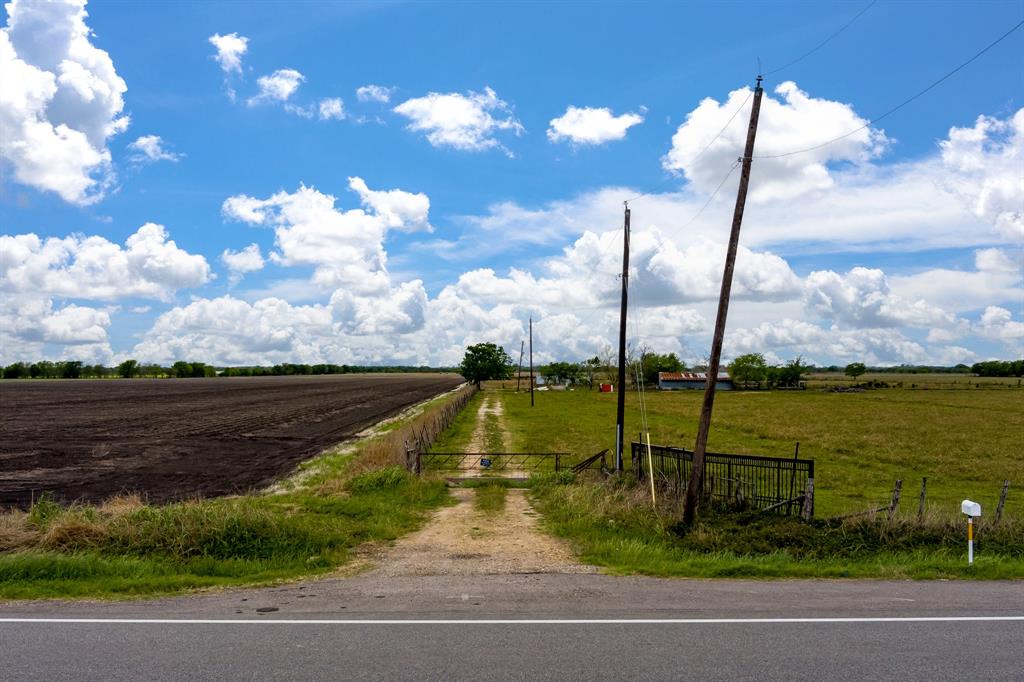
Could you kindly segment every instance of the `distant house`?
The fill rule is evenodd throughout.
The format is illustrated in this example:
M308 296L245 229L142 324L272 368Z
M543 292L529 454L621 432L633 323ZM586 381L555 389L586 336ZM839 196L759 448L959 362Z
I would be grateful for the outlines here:
M519 381L521 387L529 388L531 373L527 370L520 371L512 371L511 381ZM546 384L546 381L539 371L534 371L533 375L534 379L534 386L542 386Z
M707 374L703 372L658 372L658 390L704 389L707 381ZM734 386L727 373L721 372L716 383L716 390L732 390Z

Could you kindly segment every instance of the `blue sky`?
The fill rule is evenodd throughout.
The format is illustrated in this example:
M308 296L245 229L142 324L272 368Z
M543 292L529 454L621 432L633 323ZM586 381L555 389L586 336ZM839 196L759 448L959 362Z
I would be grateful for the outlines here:
M731 174L705 211L692 221L740 152L759 58L766 73L806 53L860 12L868 3L106 3L42 5L15 0L3 15L0 181L0 362L69 356L94 361L190 359L229 364L305 361L454 364L467 344L492 340L514 350L533 316L541 359L581 359L614 344L622 200L649 192L631 204L634 233L632 343L698 360L706 353L738 172ZM886 120L815 153L755 162L725 353L762 352L778 362L799 355L822 364L951 363L1020 356L1024 345L1022 262L1024 218L1022 62L1024 31L1018 31L950 80ZM767 78L756 155L800 149L854 129L924 87L1024 18L1022 2L881 2L811 56ZM727 131L701 151L737 111Z

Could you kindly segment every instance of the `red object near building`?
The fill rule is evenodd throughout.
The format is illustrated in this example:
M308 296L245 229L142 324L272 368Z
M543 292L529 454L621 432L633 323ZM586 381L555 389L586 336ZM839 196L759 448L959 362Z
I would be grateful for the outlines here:
M601 383L600 386L600 392L605 393L605 392L609 393L614 392L613 385L609 383Z

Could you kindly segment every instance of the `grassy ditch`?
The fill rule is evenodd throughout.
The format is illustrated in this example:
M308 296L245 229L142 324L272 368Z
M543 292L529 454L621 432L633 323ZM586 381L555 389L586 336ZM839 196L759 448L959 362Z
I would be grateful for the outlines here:
M443 481L419 479L397 464L404 459L403 441L426 420L432 420L454 397L449 395L428 403L419 414L384 425L375 436L309 460L289 479L262 494L184 502L162 506L149 506L136 496L120 496L100 505L62 506L43 498L27 512L0 513L0 598L130 597L225 585L262 584L329 572L346 563L362 543L391 541L419 527L433 509L451 501Z
M532 488L534 503L543 516L546 528L557 536L570 540L578 549L582 561L605 567L610 573L707 578L745 577L750 578L802 577L807 578L970 579L1024 579L1024 527L1019 520L1005 520L999 525L983 523L976 527L976 558L973 568L966 565L966 533L963 522L944 517L908 518L859 517L842 520L815 520L810 523L774 516L709 509L694 528L688 532L677 525L680 515L674 504L664 504L657 510L652 509L648 491L625 480L583 481L564 474L534 477Z

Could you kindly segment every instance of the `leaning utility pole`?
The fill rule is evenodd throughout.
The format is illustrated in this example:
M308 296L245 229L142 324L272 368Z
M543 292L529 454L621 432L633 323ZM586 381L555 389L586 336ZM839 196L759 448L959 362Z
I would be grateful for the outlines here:
M624 469L623 452L624 436L625 387L626 365L626 336L629 262L630 224L630 210L625 202L624 218L623 262L621 280L621 300L619 338L617 404L615 471L621 474Z
M532 332L532 316L529 321L529 359L530 381L530 393L531 407L534 407L534 384L533 355Z
M742 163L741 173L724 270L716 322L707 373L707 379L693 457L691 473L684 500L683 523L690 526L695 520L703 484L703 469L720 361L737 249L749 180L760 105L763 91L761 86L762 76L758 75L757 79L745 148Z
M518 393L520 389L520 382L522 366L523 357L524 353L525 341L521 341L521 350L520 357L518 365L517 377L517 381L516 392Z

